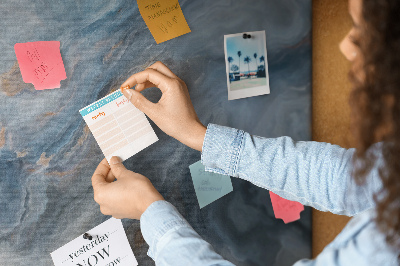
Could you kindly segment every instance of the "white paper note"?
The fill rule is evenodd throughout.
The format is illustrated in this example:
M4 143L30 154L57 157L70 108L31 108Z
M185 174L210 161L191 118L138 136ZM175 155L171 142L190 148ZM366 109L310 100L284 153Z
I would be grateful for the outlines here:
M134 266L138 265L137 261L130 246L122 224L121 220L113 218L110 219L97 226L86 233L90 234L93 237L92 240L84 239L82 235L86 232L82 232L80 236L50 254L55 265L56 266L103 266L107 265L111 266L116 265L125 265Z
M127 159L157 141L158 138L152 128L145 115L132 104L129 101L119 89L113 93L103 98L80 110L80 113L84 119L95 138L108 162L112 156L119 156L123 161Z

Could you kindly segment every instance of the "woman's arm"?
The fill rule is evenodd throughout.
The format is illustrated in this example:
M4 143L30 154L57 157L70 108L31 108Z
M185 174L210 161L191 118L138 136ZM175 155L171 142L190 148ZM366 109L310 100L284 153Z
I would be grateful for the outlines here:
M154 259L157 265L232 265L213 250L212 246L201 238L188 223L171 204L165 201L164 199L151 183L149 179L141 175L128 170L124 166L117 157L112 157L109 165L105 159L99 164L92 177L92 183L94 191L94 199L100 205L100 209L103 214L112 216L119 219L125 218L140 219L141 230L144 238L150 247L148 255Z
M270 138L257 137L236 129L209 124L205 137L202 150L202 163L206 166L206 170L236 177L246 180L258 186L269 190L286 199L296 201L323 211L329 211L333 213L351 216L373 207L373 194L378 191L381 185L377 169L373 170L364 186L358 186L351 176L354 149L345 149L335 145L317 142L293 141L290 137Z
M288 137L270 139L253 136L239 130L213 125L209 125L206 134L206 129L200 122L193 108L186 85L161 62L157 62L144 71L133 75L121 86L131 88L136 86L135 90L131 89L124 89L123 93L134 105L151 119L166 133L186 145L202 152L202 162L208 169L218 173L222 173L248 180L256 185L270 190L287 199L297 201L323 211L327 211L351 216L374 206L372 195L380 188L380 180L376 168L370 175L364 186L357 186L351 175L351 163L354 149L347 150L331 144L312 142L296 142ZM147 100L140 92L150 87L158 87L162 92L162 97L158 103L153 103Z
M144 238L149 246L148 255L155 260L156 265L234 265L223 259L220 255L216 253L211 245L200 237L188 223L179 213L173 205L165 201L156 201L142 214L140 221L141 230Z

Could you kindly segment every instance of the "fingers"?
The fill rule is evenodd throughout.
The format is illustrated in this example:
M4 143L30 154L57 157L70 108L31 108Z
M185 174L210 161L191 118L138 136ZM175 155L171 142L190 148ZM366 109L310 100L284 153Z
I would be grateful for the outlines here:
M147 99L139 92L135 90L130 89L126 89L122 91L126 98L127 97L134 106L147 115L151 118L153 117L153 113L157 106L156 104L151 102Z
M111 170L117 179L124 178L127 172L129 172L122 163L122 161L119 157L115 156L113 156L110 160L110 164Z
M148 67L149 68L156 70L161 73L168 77L178 79L178 77L165 65L162 62L158 61L157 62Z
M109 171L106 178L106 182L110 183L114 181L115 179L115 177L112 171Z
M154 84L148 81L147 82L138 84L136 85L135 90L140 92L148 88L155 87L157 87Z
M134 106L147 115L153 120L153 114L156 108L157 108L157 104L155 104L146 99L140 92L150 87L158 87L162 92L164 94L168 88L173 88L177 86L177 82L179 86L180 79L166 66L162 63L158 61L143 71L133 75L124 82L121 86L121 90L125 97L129 99ZM129 89L136 86L135 90Z
M158 61L147 68L153 69L163 74L168 77L172 78L173 79L179 79L168 67L161 62L159 61ZM140 92L148 88L154 87L156 86L152 83L148 81L144 82L146 83L140 83L136 85L135 90Z
M107 184L106 178L110 170L110 167L106 159L103 159L98 166L95 171L92 177L92 185L94 189L97 189L99 186Z
M149 68L141 72L135 74L128 78L121 86L121 88L128 86L131 88L136 85L142 83L150 82L160 89L163 93L167 90L172 81L172 79L171 78L156 70L151 68Z

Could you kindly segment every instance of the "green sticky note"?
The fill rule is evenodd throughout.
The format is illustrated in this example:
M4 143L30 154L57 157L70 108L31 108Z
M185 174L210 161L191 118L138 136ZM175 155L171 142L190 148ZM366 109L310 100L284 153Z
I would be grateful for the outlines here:
M234 190L231 181L230 176L229 176L208 172L205 171L205 167L201 163L201 160L189 166L192 177L196 195L199 203L200 209L207 205L229 193Z

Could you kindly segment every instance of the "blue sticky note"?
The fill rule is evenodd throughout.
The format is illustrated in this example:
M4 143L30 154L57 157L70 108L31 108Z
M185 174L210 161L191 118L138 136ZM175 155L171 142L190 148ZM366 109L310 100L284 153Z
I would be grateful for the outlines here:
M189 166L192 177L196 195L199 203L200 209L207 205L229 193L234 190L233 189L230 176L229 176L208 172L205 171L205 167L201 164L201 160Z

